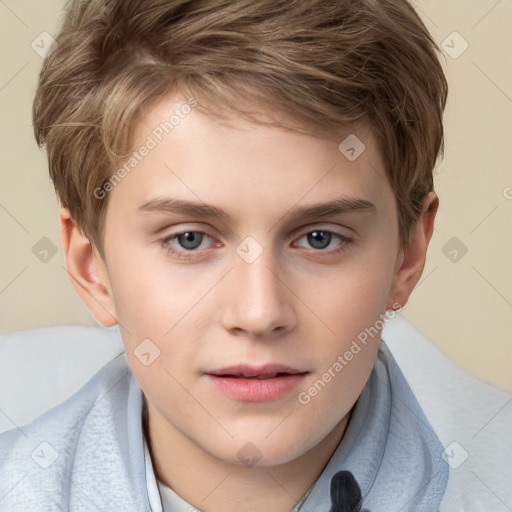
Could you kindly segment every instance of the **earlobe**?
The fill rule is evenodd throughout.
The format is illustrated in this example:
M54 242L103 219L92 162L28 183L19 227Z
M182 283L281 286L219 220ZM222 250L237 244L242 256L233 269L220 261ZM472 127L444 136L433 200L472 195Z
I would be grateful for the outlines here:
M405 247L401 251L398 269L394 277L390 294L388 300L387 309L396 309L398 303L402 307L405 305L412 291L418 282L422 274L424 268L427 250L433 231L435 218L439 202L437 196L434 192L430 192L423 201L422 209L422 213L420 217L411 228L410 233L409 241Z
M68 272L73 286L87 306L96 320L107 327L117 324L117 316L107 271L105 264L98 252L88 240L70 214L68 208L60 208L59 219L61 235L61 242Z

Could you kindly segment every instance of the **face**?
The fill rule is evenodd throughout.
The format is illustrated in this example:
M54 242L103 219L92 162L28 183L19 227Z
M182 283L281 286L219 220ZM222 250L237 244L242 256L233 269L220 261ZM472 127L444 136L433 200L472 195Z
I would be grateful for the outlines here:
M104 238L105 276L130 365L145 394L151 423L223 461L238 463L245 450L257 452L261 465L274 465L293 460L315 447L344 421L367 380L378 349L383 314L393 303L393 279L402 261L394 196L386 180L381 158L371 133L362 126L344 131L337 142L233 118L227 124L202 115L184 99L171 96L153 106L134 134L139 157L109 192ZM353 133L366 147L354 161L339 150L337 145ZM182 113L167 134L161 126L177 108Z

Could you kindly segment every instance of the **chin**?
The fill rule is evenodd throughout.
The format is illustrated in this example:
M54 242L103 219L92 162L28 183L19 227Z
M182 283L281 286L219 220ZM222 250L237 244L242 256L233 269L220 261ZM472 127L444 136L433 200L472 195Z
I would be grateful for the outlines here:
M227 463L242 465L248 467L273 467L286 464L296 459L313 447L305 444L304 440L300 439L301 435L294 436L288 432L284 432L284 435L275 435L273 439L265 438L260 435L251 436L246 433L243 441L236 440L232 444L235 454L234 458L232 450L229 454L223 454L227 457L222 457ZM270 438L274 435L270 433Z

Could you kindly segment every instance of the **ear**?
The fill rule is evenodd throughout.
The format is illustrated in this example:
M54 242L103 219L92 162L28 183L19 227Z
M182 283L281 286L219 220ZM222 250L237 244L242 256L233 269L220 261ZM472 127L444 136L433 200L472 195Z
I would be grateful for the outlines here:
M434 192L430 192L425 198L422 205L422 212L419 218L411 228L409 235L409 241L405 247L400 250L397 262L397 270L394 277L390 293L388 300L387 309L397 309L397 304L403 307L406 303L412 291L418 282L422 274L425 264L426 254L433 230L435 218L439 203L438 197Z
M68 208L60 208L59 218L61 237L61 242L68 272L73 286L87 306L96 320L107 327L117 324L117 315L115 309L112 292L105 263L97 250L84 235L70 214Z

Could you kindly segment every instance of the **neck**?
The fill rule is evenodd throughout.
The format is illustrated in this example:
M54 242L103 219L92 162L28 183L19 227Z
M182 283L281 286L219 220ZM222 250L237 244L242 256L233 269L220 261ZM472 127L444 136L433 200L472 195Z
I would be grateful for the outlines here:
M229 512L243 510L249 512L259 512L263 510L271 510L275 512L289 512L311 487L322 472L343 436L349 419L349 414L315 447L292 461L279 465L263 467L246 467L240 464L231 464L212 455L167 422L148 404L147 440L156 476L163 484L171 488L183 499L195 507L206 512Z

